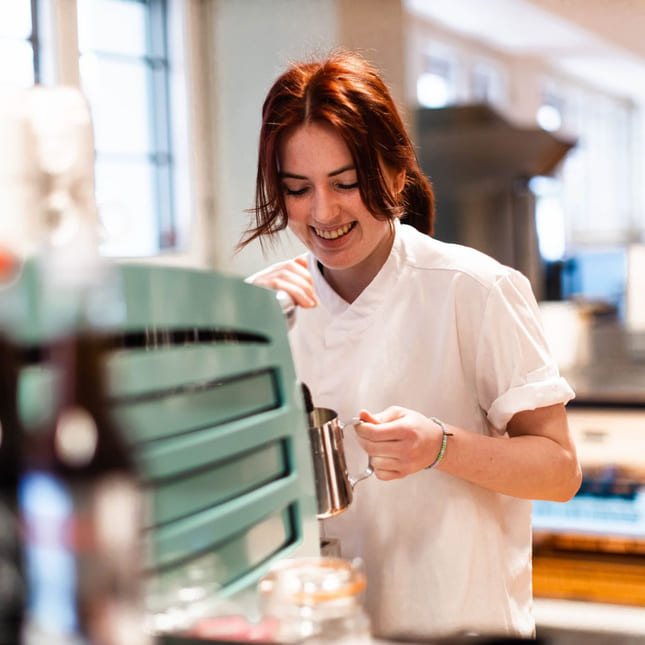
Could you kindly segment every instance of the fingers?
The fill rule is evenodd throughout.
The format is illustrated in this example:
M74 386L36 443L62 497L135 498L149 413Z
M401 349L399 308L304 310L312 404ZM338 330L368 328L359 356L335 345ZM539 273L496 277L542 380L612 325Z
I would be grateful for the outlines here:
M400 460L392 457L382 456L373 456L371 459L371 464L377 479L387 481L401 478L408 474L402 467Z
M391 407L377 414L373 414L364 409L360 411L359 416L361 423L356 425L356 434L361 438L373 442L395 441L400 439L402 431L406 427L401 425L400 421L405 415L405 410L397 407Z
M304 254L300 256L295 257L293 261L298 264L304 268L308 271L308 261L307 256L308 255Z
M397 471L390 471L378 469L374 469L374 476L378 479L382 481L390 481L403 478L408 474Z
M404 408L397 406L391 406L378 413L373 414L364 409L360 411L360 418L365 420L366 422L382 424L400 419L407 415L410 411Z
M305 308L314 307L318 304L312 277L307 266L307 260L305 256L300 256L294 259L274 265L252 276L252 284L286 292L291 298L295 304Z
M400 478L411 473L409 458L405 455L406 449L405 442L399 439L393 440L386 440L380 435L381 425L377 425L373 430L370 426L363 424L357 424L356 429L359 443L368 455L376 477L381 480L390 480ZM367 417L374 418L369 413L361 416L367 422ZM362 434L359 434L359 427L362 427Z
M417 412L399 407L391 407L381 412L374 414L362 409L359 416L362 422L356 425L356 435L361 446L370 457L377 478L383 480L397 479L414 473L426 467L433 459L428 455L435 455L442 435L441 430L425 416Z
M369 412L366 410L361 410L359 414L359 417L362 422L365 422L375 424L379 423L378 419Z
M269 285L261 285L268 286L278 291L280 290L285 292L289 295L296 305L306 308L315 307L318 303L313 285L302 281L293 276L287 276L283 277L274 277Z
M370 462L374 471L374 476L383 481L396 479L405 476L400 470L400 459L388 456L388 452L396 452L396 447L392 447L393 442L384 439L381 433L382 427L379 422L379 417L384 418L388 416L385 412L375 416L363 408L359 414L360 424L356 424L355 429L360 444L370 457ZM378 429L373 426L378 425ZM386 446L386 442L391 445Z

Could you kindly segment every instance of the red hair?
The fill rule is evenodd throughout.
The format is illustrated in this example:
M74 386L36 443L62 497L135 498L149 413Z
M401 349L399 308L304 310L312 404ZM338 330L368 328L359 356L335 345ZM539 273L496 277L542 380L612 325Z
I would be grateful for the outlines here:
M292 66L277 79L269 91L263 105L259 148L254 215L256 225L249 228L239 246L244 246L256 238L263 239L287 228L287 217L279 171L278 146L284 132L304 124L314 122L329 124L339 133L350 150L356 169L360 195L367 209L378 219L403 218L424 233L432 234L434 215L434 197L431 185L420 169L413 146L395 104L385 83L373 67L358 53L339 51L320 61L299 63ZM405 171L404 191L393 193L383 172L383 165L396 174Z

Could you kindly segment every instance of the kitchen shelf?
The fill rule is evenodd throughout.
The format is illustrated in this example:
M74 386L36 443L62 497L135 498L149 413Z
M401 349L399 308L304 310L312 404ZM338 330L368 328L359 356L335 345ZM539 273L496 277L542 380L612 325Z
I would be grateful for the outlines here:
M580 600L634 606L645 607L645 555L641 554L585 552L580 550L565 551L556 549L538 549L533 558L533 590L536 597Z

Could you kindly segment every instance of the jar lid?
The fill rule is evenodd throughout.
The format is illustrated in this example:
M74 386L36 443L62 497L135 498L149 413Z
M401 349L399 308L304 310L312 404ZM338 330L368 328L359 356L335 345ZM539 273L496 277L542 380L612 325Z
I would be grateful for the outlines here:
M260 593L265 596L280 596L297 605L310 605L355 597L366 588L366 578L362 568L362 561L358 559L350 561L339 558L325 557L307 557L281 560L271 570L259 583L258 588Z

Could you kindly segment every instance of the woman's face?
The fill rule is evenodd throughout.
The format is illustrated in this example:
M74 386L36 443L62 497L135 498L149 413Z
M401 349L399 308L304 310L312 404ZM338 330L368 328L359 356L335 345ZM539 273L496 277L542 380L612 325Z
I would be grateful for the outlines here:
M333 275L340 278L343 272L350 272L353 278L369 282L387 259L393 239L392 221L376 219L367 209L360 196L356 170L350 151L342 138L331 126L321 123L309 123L283 135L278 151L280 171L289 228L323 265L327 269L326 276Z

